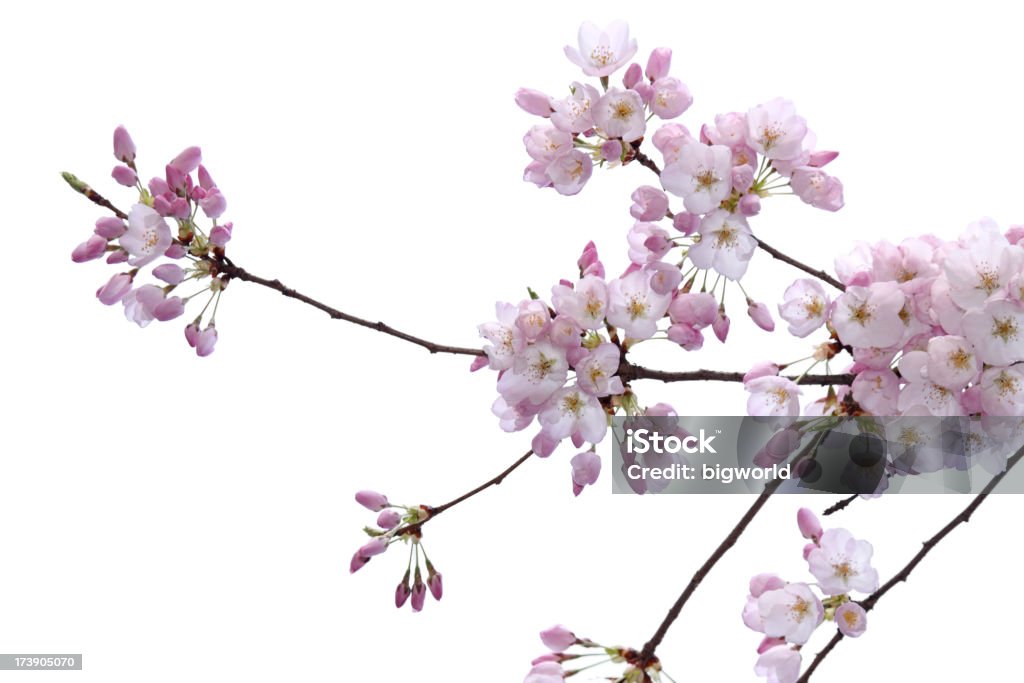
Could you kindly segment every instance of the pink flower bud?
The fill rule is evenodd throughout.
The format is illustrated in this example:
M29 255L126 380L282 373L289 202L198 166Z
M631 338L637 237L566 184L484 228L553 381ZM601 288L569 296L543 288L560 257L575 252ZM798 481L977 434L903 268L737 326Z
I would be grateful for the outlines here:
M383 553L388 549L388 540L383 537L377 537L372 539L358 550L356 553L366 558L370 558Z
M668 312L673 323L680 323L692 326L698 330L714 323L718 315L718 304L714 296L706 292L695 293L690 292L677 295L671 303Z
M1019 244L1024 242L1024 226L1010 226L1005 235L1008 241L1012 244Z
M363 556L357 551L352 557L350 563L350 574L359 570L369 562L369 558Z
M215 326L212 323L200 333L196 345L197 356L206 357L213 353L218 336Z
M121 301L127 293L131 290L132 282L132 278L130 274L126 273L115 274L106 284L97 290L96 295L101 302L106 305L112 305Z
M515 95L515 101L518 106L529 114L548 118L552 112L551 102L551 98L542 92L533 89L525 88L520 88Z
M668 75L670 69L672 53L671 48L661 47L653 50L649 58L646 69L646 76L651 82Z
M609 140L603 144L601 150L602 158L607 161L614 162L621 161L623 148L620 140Z
M651 186L641 186L634 191L631 196L634 203L630 208L630 214L639 221L656 221L665 217L669 207L669 200L667 195L659 189Z
M401 520L401 515L398 511L391 509L384 509L377 518L377 524L381 529L389 530L397 526Z
M595 452L587 451L578 454L571 459L573 491L575 496L579 495L585 486L594 484L597 480L599 476L601 468L601 458Z
M418 568L417 568L415 581L412 589L411 600L411 604L413 612L420 612L425 604L426 588L422 581Z
M839 152L835 151L815 151L810 154L808 165L814 167L823 167L838 157Z
M135 171L127 166L122 165L118 165L113 168L111 174L112 178L121 185L129 187L133 187L137 180L137 175Z
M193 146L187 148L180 153L175 159L170 162L169 166L173 167L183 175L187 175L193 171L198 167L201 160L201 151L199 147Z
M794 452L798 449L802 439L799 430L792 428L788 428L779 431L772 436L765 445L765 449L769 455L777 459L782 459Z
M361 505L372 511L380 511L386 508L389 504L388 499L384 495L374 491L367 490L363 490L356 493L355 500Z
M625 88L632 89L636 84L640 82L643 76L643 72L641 66L637 63L632 63L627 69L623 78L623 84Z
M668 339L680 345L684 350L691 351L699 350L703 345L704 338L702 332L691 325L681 323L671 325L667 331Z
M212 219L218 218L226 211L226 199L216 187L209 192L198 202L204 213L208 217Z
M656 261L646 265L645 270L652 273L650 284L651 289L657 293L663 295L669 294L678 288L682 280L682 273L677 267L660 261Z
M763 593L785 587L786 582L776 575L768 573L763 573L757 575L752 578L749 584L749 591L752 597L760 597Z
M160 321L168 321L178 317L184 313L184 304L180 297L175 296L168 298L156 306L153 311L154 317Z
M129 254L124 250L119 248L111 252L106 259L106 263L111 264L116 264L123 263L129 260Z
M754 169L750 166L745 164L733 167L731 174L732 184L733 188L738 192L743 193L747 192L753 184L754 176Z
M550 456L560 443L560 441L552 438L543 431L540 431L533 439L530 446L536 455L543 458Z
M201 189L207 190L215 189L216 185L206 168L201 164L198 165L198 177Z
M169 284L174 285L180 284L183 280L185 276L185 271L178 265L170 263L165 263L153 269L153 275L159 279Z
M473 360L470 366L470 372L475 372L489 365L489 360L487 356L476 356Z
M677 230L685 235L689 235L696 231L700 224L701 218L697 215L686 212L682 212L674 215L673 220L673 227Z
M194 322L187 325L184 332L186 340L190 347L195 348L198 342L200 335L200 331L198 323Z
M766 636L762 640L757 649L757 654L762 654L768 650L781 645L783 645L787 642L782 638L775 638Z
M804 546L802 553L804 560L807 560L812 552L818 548L818 545L815 543L809 543Z
M632 89L639 94L643 103L645 104L649 104L654 94L654 88L649 84L644 82L640 82Z
M540 637L544 645L554 652L563 652L577 642L577 636L562 625L557 625L540 632Z
M210 233L210 242L215 245L223 248L232 237L233 223L227 223L222 225L218 225L213 228Z
M108 240L115 239L119 237L125 233L127 229L126 225L121 219L114 217L104 217L97 220L95 224L95 233Z
M93 234L84 242L78 245L72 252L72 262L79 263L85 262L99 258L106 252L107 240L99 235Z
M177 167L168 164L165 168L165 174L166 182L171 191L177 193L186 189L186 183L187 173L182 171Z
M427 585L433 597L437 600L441 600L443 593L442 575L439 573L434 573L428 578Z
M742 197L739 202L738 205L739 212L746 217L756 216L760 211L761 205L760 197L755 194L747 194Z
M730 329L730 318L725 314L724 310L720 307L718 316L712 326L715 335L719 340L720 342L725 343Z
M407 571L401 583L396 587L395 598L395 602L396 608L402 608L411 595L411 589L409 585L409 573Z
M755 323L762 329L769 332L774 331L775 324L766 305L762 303L758 303L748 299L748 314Z
M855 602L846 602L839 606L836 611L834 616L839 630L844 636L856 638L863 634L866 629L866 612L862 606Z
M820 540L823 530L820 522L815 514L809 508L799 508L797 516L798 527L803 537L816 543Z
M777 376L780 368L775 364L764 360L753 365L743 378L743 383L748 383L755 379L766 376Z
M185 256L187 250L185 246L179 243L172 243L170 247L166 250L165 255L166 257L174 259L179 259Z
M124 126L122 125L116 128L113 137L114 157L121 161L129 165L134 161L136 153L136 148L134 143Z

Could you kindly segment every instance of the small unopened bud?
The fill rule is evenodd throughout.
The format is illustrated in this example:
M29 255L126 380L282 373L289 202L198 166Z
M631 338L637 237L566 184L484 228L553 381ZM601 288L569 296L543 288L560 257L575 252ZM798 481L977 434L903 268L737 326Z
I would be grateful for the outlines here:
M748 314L755 323L763 330L770 332L775 329L775 324L769 311L765 304L752 301L748 298Z
M820 540L823 530L819 520L815 514L808 508L800 508L797 515L797 520L799 529L803 537L816 543Z
M364 490L356 493L355 498L358 503L363 506L372 511L381 511L389 505L387 498L382 494L368 490Z
M654 81L668 75L670 69L672 53L672 49L665 47L661 47L653 50L649 58L646 69L646 75L649 80Z

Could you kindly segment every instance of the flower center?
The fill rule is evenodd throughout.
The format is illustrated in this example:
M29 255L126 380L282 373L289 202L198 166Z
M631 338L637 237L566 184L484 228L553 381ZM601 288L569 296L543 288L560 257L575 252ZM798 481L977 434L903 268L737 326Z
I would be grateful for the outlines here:
M810 605L807 600L798 597L791 607L790 611L794 619L799 622L809 615L810 609Z
M1005 343L1009 343L1017 338L1018 334L1018 326L1011 316L1005 318L994 318L991 335L1000 339Z
M712 170L703 169L694 177L698 184L698 191L703 190L709 191L720 179Z
M814 297L809 300L805 301L804 306L807 318L811 319L821 317L824 311L824 303L820 298Z
M1003 398L1018 393L1020 389L1020 384L1017 379L1003 370L994 382L1000 397Z
M844 612L842 617L848 628L852 629L859 621L858 616L853 610L848 610Z
M772 400L776 405L781 406L785 405L788 401L790 397L790 393L785 388L777 387L772 389L768 392Z
M837 564L833 564L833 568L836 576L846 581L848 581L850 577L856 575L857 573L851 566L848 561L844 561Z
M578 393L571 393L563 398L562 403L563 412L570 413L578 417L583 408L584 403Z
M542 351L538 357L530 367L531 371L531 378L535 381L540 381L546 378L553 368L556 362L554 358L548 358Z
M949 354L948 359L949 363L957 370L964 370L968 369L972 358L971 354L968 354L963 348L959 348Z
M630 299L627 308L632 321L645 316L649 308L648 304L638 296L634 295Z
M763 148L767 151L774 147L778 140L783 136L784 132L777 122L763 127L760 129L760 141Z
M633 105L627 99L623 99L616 102L613 106L613 117L620 120L627 120L633 115L634 111Z
M737 242L738 231L724 223L722 228L715 232L715 248L733 248Z
M609 46L603 45L599 45L594 47L590 54L591 63L601 66L606 66L614 61L614 53Z
M850 306L850 319L863 327L867 325L874 317L872 306L865 302L857 306Z
M978 269L979 283L978 287L983 290L988 294L992 294L995 290L999 288L999 276L998 271L987 264L979 264Z

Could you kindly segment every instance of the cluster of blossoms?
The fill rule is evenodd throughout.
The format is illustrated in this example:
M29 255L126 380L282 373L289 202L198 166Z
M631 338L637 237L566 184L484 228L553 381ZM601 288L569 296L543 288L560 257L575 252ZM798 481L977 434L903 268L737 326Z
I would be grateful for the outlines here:
M836 259L836 270L846 290L833 301L816 280L800 279L787 289L778 310L794 335L802 338L825 325L832 340L816 349L815 358L830 359L840 348L848 351L854 360L847 370L856 376L851 386L841 388L808 408L808 413L956 416L1024 416L1024 227L1014 226L1003 232L990 218L971 224L958 240L944 241L930 234L905 240L897 245L884 241L871 245L859 243L851 254ZM784 394L794 399L798 389L790 380L773 376L766 391L748 384L748 388L772 398ZM765 401L778 414L798 415L798 401Z
M631 648L604 646L585 638L580 638L564 626L556 625L540 633L541 641L551 651L531 661L531 667L523 683L560 683L583 671L609 664L625 667L614 676L606 676L602 679L615 683L657 683L662 680L662 667L655 656L646 665L639 662L640 652ZM566 662L575 665L584 664L576 668L565 668ZM578 648L577 652L567 652L574 647Z
M419 526L430 517L430 509L425 506L403 506L391 504L383 494L365 490L357 493L355 497L357 502L371 511L379 513L376 522L376 527L365 527L364 532L372 538L354 553L350 563L350 573L354 573L367 564L372 557L384 553L392 543L401 542L409 543L409 558L406 570L395 591L395 606L400 609L409 601L414 612L421 611L425 603L427 589L436 600L441 600L443 592L442 575L437 571L427 555L422 543ZM421 556L427 577L424 582L421 566Z
M757 675L767 677L769 683L794 683L799 678L802 659L800 649L808 640L817 627L827 620L834 621L840 632L849 637L859 637L866 630L866 611L850 597L851 591L867 595L878 589L878 572L871 567L872 547L869 542L855 539L847 530L839 528L823 530L819 521L810 510L802 507L797 516L800 533L810 541L802 552L816 583L787 582L773 574L759 574L751 579L747 601L742 613L744 624L765 636L757 649L759 656L755 668ZM811 589L815 587L823 594L822 599Z
M211 293L203 309L185 328L185 339L200 357L212 354L218 337L215 321L217 306L228 279L217 274L217 264L223 259L225 246L232 236L232 223L217 222L226 209L226 200L207 170L201 163L201 150L197 147L188 147L166 165L164 177L153 177L145 187L141 184L136 165L136 146L123 125L115 130L113 138L114 155L118 162L111 175L119 184L138 190L137 201L125 217L110 216L97 219L93 234L72 251L72 261L79 263L106 257L106 263L117 265L126 263L131 269L115 274L97 290L96 296L105 305L123 304L126 317L143 328L154 320L167 321L183 316L188 301L205 293ZM94 194L90 187L72 175L64 173L65 180L76 190L88 196ZM174 294L176 288L190 281L204 284L202 289L184 296ZM136 284L136 278L144 268L152 265L151 275L162 284ZM199 209L213 222L206 232L196 223ZM213 309L206 326L202 327L203 318L212 303ZM167 220L174 221L174 231Z

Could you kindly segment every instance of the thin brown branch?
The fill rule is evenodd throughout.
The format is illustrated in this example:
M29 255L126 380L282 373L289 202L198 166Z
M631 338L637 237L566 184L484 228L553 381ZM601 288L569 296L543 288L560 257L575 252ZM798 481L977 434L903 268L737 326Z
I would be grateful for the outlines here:
M124 220L129 216L117 208L109 201L90 187L90 186L76 177L75 175L68 172L63 172L62 176L71 188L80 193L94 203L111 211L118 217Z
M859 494L854 494L846 498L842 499L828 508L823 512L823 516L828 516L843 510L859 497Z
M700 584L721 558L733 547L750 523L767 502L770 497L785 480L778 478L767 483L762 492L725 538L694 574L680 596L676 600L652 637L644 646L638 659L643 668L654 661L655 652L673 623L679 616L684 606ZM797 461L814 452L829 431L822 431L814 434L808 444L793 460Z
M743 382L744 373L710 370L698 370L674 372L657 370L631 364L627 362L620 366L619 374L625 382L636 379L650 379L665 382L692 381L708 381ZM786 377L803 385L850 385L855 377L851 374L807 374L801 378L797 376L790 376Z
M471 490L441 505L433 507L426 506L428 517L422 521L398 529L395 534L396 538L406 534L418 535L422 526L442 513L493 486L500 485L507 476L527 461L534 453L530 449L499 474Z
M911 573L917 566L931 551L940 542L957 527L968 522L973 514L1016 464L1024 458L1024 446L1007 460L1006 468L992 479L973 500L970 504L966 507L937 533L926 541L920 551L898 572L887 582L859 604L867 611L872 610L883 596L898 584L907 581ZM825 647L819 652L803 675L798 679L798 683L806 683L824 659L844 637L842 633L838 631Z
M642 165L650 170L660 177L661 171L657 164L640 149L641 141L633 141L631 145L633 152L633 158Z
M253 283L276 291L285 296L302 302L326 313L333 319L341 320L377 331L425 348L431 353L444 353L473 356L484 356L484 351L478 348L461 347L436 343L398 330L380 321L371 321L343 312L284 285L280 280L264 278L250 273L244 269L234 265L228 259L215 262L217 272L231 278Z
M758 246L775 258L799 269L823 281L841 291L845 291L846 286L823 270L813 268L791 257L769 245L759 238L755 236Z

